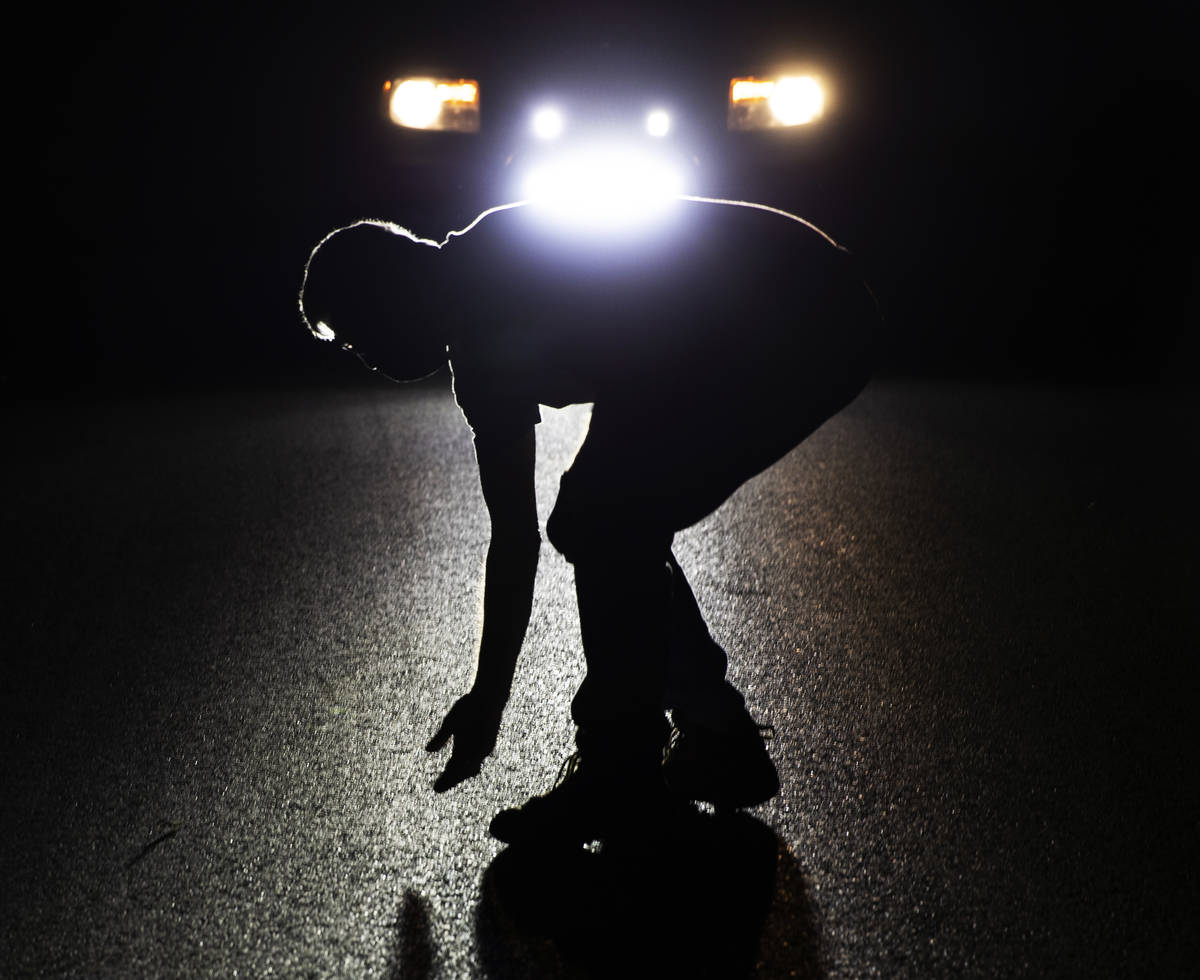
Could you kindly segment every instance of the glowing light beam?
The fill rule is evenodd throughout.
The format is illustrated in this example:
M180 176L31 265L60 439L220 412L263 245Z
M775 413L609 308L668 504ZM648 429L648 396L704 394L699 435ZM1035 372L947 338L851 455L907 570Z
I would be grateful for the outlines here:
M659 157L619 148L583 147L545 162L527 174L522 190L526 197L557 224L589 230L630 228L655 221L665 205L677 198L683 189L683 177L675 167Z
M666 136L671 128L671 117L665 110L657 109L648 113L645 123L645 127L648 134L653 137L660 138Z
M544 141L553 141L561 135L565 127L565 120L561 111L551 105L537 109L531 118L531 128L536 137Z

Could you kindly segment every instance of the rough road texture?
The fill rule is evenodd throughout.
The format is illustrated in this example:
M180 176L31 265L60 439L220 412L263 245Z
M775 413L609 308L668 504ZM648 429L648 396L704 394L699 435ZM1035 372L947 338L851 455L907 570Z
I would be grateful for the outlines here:
M471 675L486 527L467 430L442 386L193 397L155 402L18 407L5 500L3 894L0 971L6 976L610 977L631 964L681 975L839 977L1181 976L1194 967L1197 951L1196 566L1195 398L1146 392L875 384L857 403L678 542L678 552L754 712L773 723L783 793L769 804L735 818L698 814L674 847L647 854L505 852L484 830L492 813L547 787L572 740L566 705L582 669L569 567L547 545L521 674L496 753L479 778L441 797L429 790L440 764L421 747ZM587 422L584 408L549 414L539 433L541 518Z

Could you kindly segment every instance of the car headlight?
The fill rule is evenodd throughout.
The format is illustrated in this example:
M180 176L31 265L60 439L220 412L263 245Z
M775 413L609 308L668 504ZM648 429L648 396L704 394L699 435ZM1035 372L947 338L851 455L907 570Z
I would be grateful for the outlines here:
M795 126L809 123L820 117L824 110L825 96L821 83L813 76L803 75L761 79L754 77L733 78L730 82L727 122L730 130L752 130Z
M548 141L556 140L563 132L565 125L565 121L562 111L555 106L546 105L537 109L531 117L530 126L532 132L539 140Z
M480 127L479 104L479 84L469 79L429 78L399 78L385 82L384 89L387 100L389 118L396 124L407 128L464 132L477 132Z

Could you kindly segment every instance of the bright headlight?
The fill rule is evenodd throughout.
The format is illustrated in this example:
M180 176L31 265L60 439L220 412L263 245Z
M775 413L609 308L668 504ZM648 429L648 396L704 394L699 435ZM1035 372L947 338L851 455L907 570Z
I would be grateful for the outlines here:
M814 77L806 75L760 79L753 77L733 78L730 83L728 114L728 128L732 130L748 130L794 126L809 123L820 117L824 109L825 96L820 82Z
M819 84L810 75L801 77L785 77L778 80L768 100L772 112L782 125L787 126L797 125L810 122L819 116L823 107L823 94Z
M398 125L408 128L465 132L476 132L480 129L479 108L479 86L475 80L438 78L401 78L385 82L384 90L388 97L388 117Z
M662 137L667 135L671 127L671 119L669 114L665 110L659 109L655 109L647 114L645 122L645 127L648 134L654 137Z
M563 133L565 122L562 112L554 106L543 106L535 111L531 119L531 129L536 137L545 141L555 140Z

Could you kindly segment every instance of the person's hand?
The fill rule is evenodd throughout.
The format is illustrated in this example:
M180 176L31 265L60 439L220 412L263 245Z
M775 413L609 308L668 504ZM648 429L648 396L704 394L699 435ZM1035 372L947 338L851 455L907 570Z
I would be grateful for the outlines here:
M497 740L504 703L496 704L494 700L481 698L472 691L457 700L446 716L438 730L426 745L426 751L435 752L441 750L452 737L454 741L451 755L443 771L433 784L434 792L444 792L479 773L484 759L493 751Z

